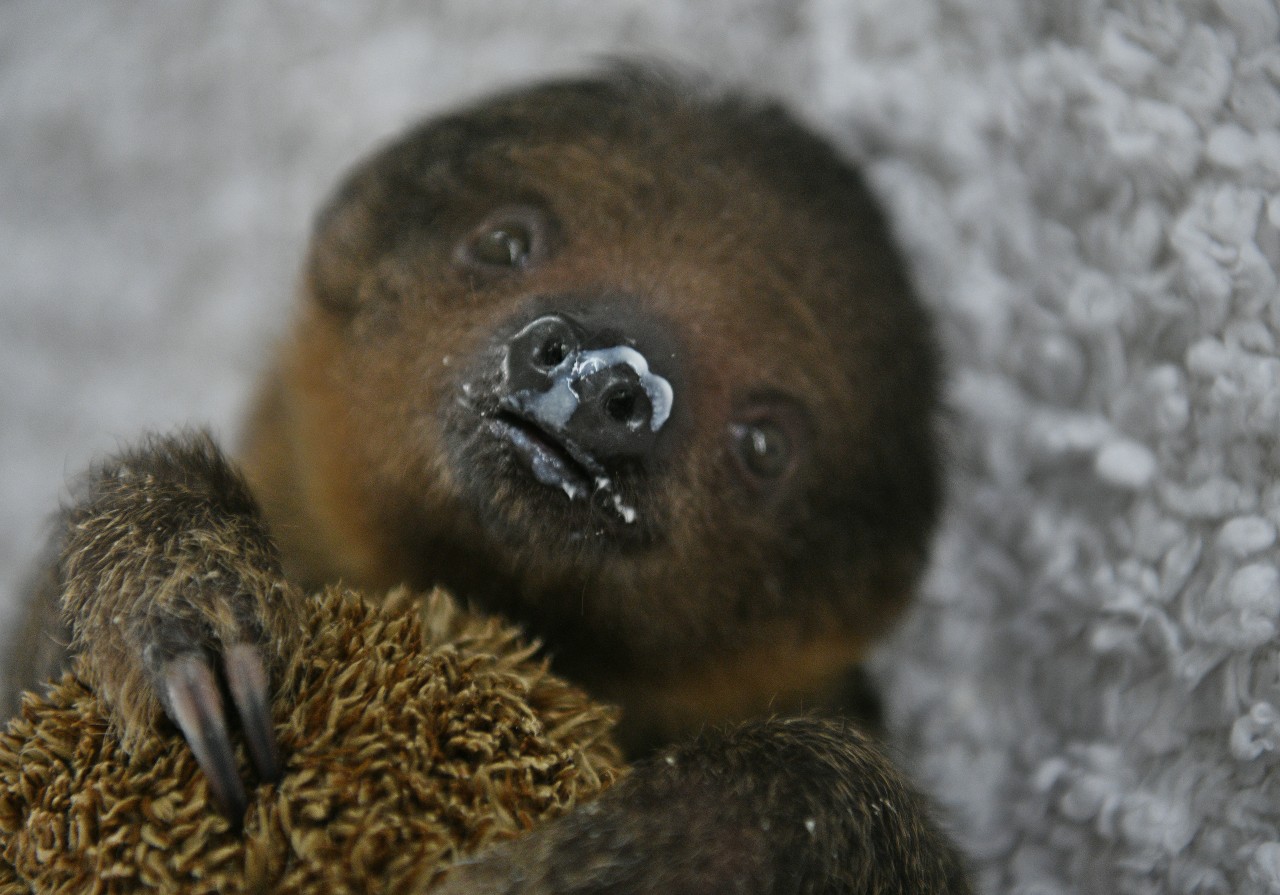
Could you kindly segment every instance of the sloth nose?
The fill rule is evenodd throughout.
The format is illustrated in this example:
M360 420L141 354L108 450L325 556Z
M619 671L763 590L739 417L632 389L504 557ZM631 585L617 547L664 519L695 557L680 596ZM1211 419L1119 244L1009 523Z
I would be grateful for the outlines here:
M617 363L571 379L570 386L579 396L580 404L564 428L564 434L601 460L626 457L640 457L647 453L657 435L653 428L654 408L635 370L624 363Z
M600 332L567 315L553 312L536 318L510 338L505 355L506 391L503 405L554 438L604 464L621 459L641 459L650 452L671 411L674 395L670 382L651 368L642 350L614 331Z

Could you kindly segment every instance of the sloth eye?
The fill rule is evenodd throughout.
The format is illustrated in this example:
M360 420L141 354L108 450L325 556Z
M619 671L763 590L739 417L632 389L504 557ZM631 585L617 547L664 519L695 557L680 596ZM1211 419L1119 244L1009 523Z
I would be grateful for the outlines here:
M750 424L733 424L730 428L739 461L750 474L762 479L776 479L786 472L790 464L791 450L790 438L782 427L771 421L762 421Z
M530 234L523 227L515 226L500 227L484 232L473 244L471 250L472 259L480 263L497 267L505 266L515 268L524 266L529 256L532 240Z
M477 271L495 272L520 271L540 262L551 254L554 227L549 215L541 209L533 206L520 205L502 208L491 214L465 238L456 251L456 258L463 265Z
M805 451L809 434L808 420L804 408L795 400L785 396L770 395L751 399L741 406L728 427L732 455L739 475L754 489L759 490L788 477L798 465Z

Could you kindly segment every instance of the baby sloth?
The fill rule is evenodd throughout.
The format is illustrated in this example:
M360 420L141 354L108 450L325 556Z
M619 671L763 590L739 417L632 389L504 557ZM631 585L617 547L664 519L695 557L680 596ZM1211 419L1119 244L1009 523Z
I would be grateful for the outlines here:
M778 107L685 85L665 75L625 69L509 92L415 128L356 167L320 215L305 270L300 317L259 397L242 459L249 492L213 446L194 436L154 441L108 467L72 516L72 534L58 573L76 647L112 657L100 686L125 728L153 723L162 707L182 729L230 816L239 817L246 799L229 743L243 735L263 778L279 773L268 713L270 680L288 653L294 590L340 579L365 589L443 586L477 609L513 618L541 641L556 670L622 708L620 738L638 761L629 777L600 800L450 871L447 892L968 892L960 860L899 774L851 721L868 703L858 664L910 598L925 559L940 493L933 422L939 374L930 328L880 214L855 169Z

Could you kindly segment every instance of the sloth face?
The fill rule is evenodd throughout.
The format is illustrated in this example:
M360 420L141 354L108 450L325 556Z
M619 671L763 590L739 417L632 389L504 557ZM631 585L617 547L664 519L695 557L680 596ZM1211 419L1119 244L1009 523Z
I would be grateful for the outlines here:
M823 143L776 108L693 92L634 73L562 82L501 96L413 130L356 169L320 217L307 272L308 307L287 374L323 503L360 519L348 536L369 544L388 580L444 584L527 622L567 652L607 650L618 663L671 651L674 644L722 641L757 621L784 618L809 626L858 626L860 640L877 634L913 585L935 513L938 487L932 434L936 365L929 328L879 216L858 175Z

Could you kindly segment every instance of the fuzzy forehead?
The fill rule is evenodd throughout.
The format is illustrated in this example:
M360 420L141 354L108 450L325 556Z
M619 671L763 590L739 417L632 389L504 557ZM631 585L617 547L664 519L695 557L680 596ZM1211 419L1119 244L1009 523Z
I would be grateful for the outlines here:
M427 121L400 137L358 170L352 188L375 170L383 183L407 190L462 178L484 156L507 153L518 147L552 144L607 147L617 154L624 148L644 165L658 169L677 157L681 165L712 171L729 163L750 171L757 179L786 194L788 199L826 217L833 226L875 210L857 171L824 142L777 104L726 91L716 91L662 71L628 66L597 75L556 81L503 93Z

